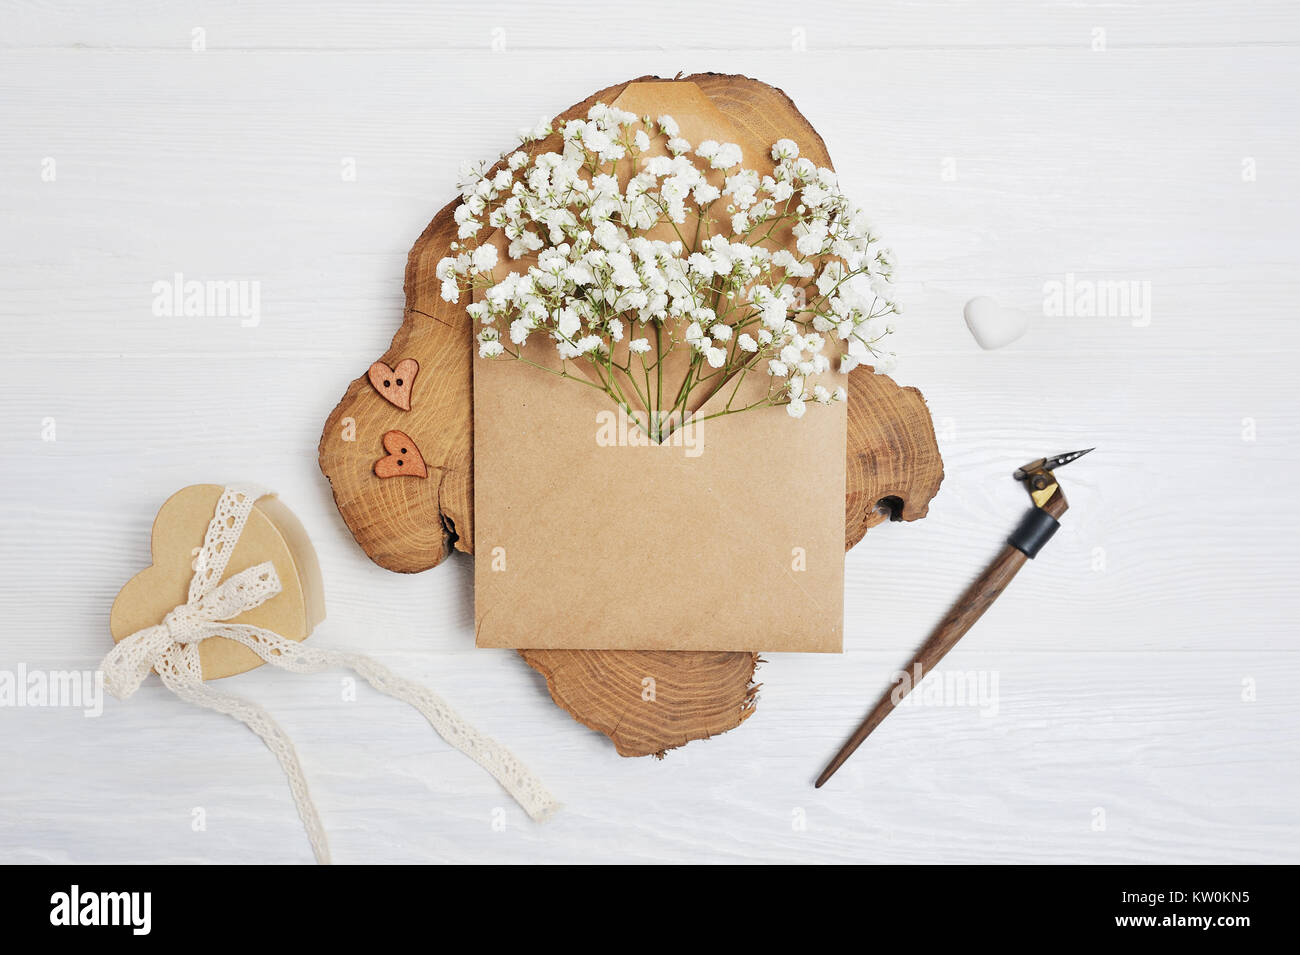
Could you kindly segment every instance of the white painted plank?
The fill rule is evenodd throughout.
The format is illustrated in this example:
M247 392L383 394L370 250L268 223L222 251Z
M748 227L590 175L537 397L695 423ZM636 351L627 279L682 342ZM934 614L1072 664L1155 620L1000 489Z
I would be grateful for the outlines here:
M195 27L203 29L207 50L270 50L298 52L326 49L476 51L482 55L529 51L745 50L783 53L801 48L813 54L832 49L1088 47L1099 27L1112 47L1272 45L1300 40L1293 12L1285 0L1256 0L1249 4L1226 4L1217 0L1151 0L1123 5L1097 0L884 0L870 4L837 0L802 5L752 0L741 11L727 5L661 5L651 17L637 5L581 2L535 3L393 0L360 4L321 3L298 0L236 5L208 2L113 2L89 5L41 1L21 4L9 13L3 46L190 50Z
M0 208L17 226L0 239L0 250L15 267L0 275L0 316L11 320L10 345L20 356L69 345L43 316L53 309L77 320L76 350L117 354L310 349L333 355L355 342L369 354L386 342L398 312L405 253L428 219L452 195L457 163L507 147L517 126L578 99L587 87L651 69L653 57L599 56L591 80L511 91L493 85L491 64L478 57L244 54L209 57L27 51L0 60L0 87L14 91L0 108L11 135L0 143ZM1148 283L1151 315L1041 320L1017 349L1274 350L1300 343L1298 324L1277 317L1300 290L1293 266L1300 188L1288 171L1300 146L1300 126L1280 121L1274 91L1300 86L1300 62L1286 50L1201 50L1146 53L886 53L868 59L845 53L820 57L817 76L778 62L763 76L787 89L823 132L849 188L868 204L899 255L909 312L898 337L901 352L974 349L957 315L965 298L981 293L1041 314L1046 282L1080 279ZM259 281L262 325L246 334L229 321L160 321L151 314L153 284L179 272L189 277ZM482 103L431 101L445 69L484 89ZM872 91L861 108L847 111L815 95L820 83ZM753 66L729 54L699 62L740 72ZM942 89L942 98L917 104L909 90ZM342 161L355 160L358 181L342 181ZM57 163L54 183L40 178L46 157ZM1253 161L1257 179L1243 182L1242 161ZM546 56L525 56L534 72L546 69ZM1223 335L1225 321L1247 332ZM941 178L948 159L956 180Z
M542 700L535 674L506 654L385 654L387 664L440 688L478 725L507 743L553 787L566 809L543 826L531 824L483 772L433 737L417 715L362 688L355 703L342 703L335 675L285 678L261 671L238 678L239 692L265 703L297 742L338 861L344 862L1021 862L1272 862L1293 860L1300 837L1292 796L1300 780L1300 745L1295 734L1297 661L1292 653L989 653L961 647L950 656L951 671L997 673L997 707L922 705L899 710L823 791L810 782L898 663L886 654L852 659L782 654L765 665L763 699L755 716L738 730L670 754L665 761L615 759L605 741ZM128 703L111 702L98 720L65 710L9 710L0 751L8 764L30 770L0 775L0 862L310 862L310 851L278 767L256 738L232 720L185 706L154 684ZM194 808L205 810L207 830L191 831ZM1255 680L1256 701L1242 701L1246 679ZM504 810L505 830L492 828L497 809Z

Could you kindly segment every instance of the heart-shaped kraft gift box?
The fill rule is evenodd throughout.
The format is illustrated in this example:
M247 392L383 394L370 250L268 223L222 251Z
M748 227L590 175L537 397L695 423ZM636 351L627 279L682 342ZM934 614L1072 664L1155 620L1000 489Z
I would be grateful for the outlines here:
M265 561L271 561L281 584L280 594L234 617L229 622L259 627L295 641L303 641L325 617L324 588L319 562L307 533L293 513L274 495L264 495L255 501L218 583ZM110 612L110 628L115 642L162 620L173 608L185 604L197 558L212 521L233 522L233 516L216 514L216 508L226 488L212 483L185 487L166 500L154 520L151 544L152 564L132 578L119 593ZM198 648L204 680L224 678L254 669L265 662L250 647L219 635L202 641Z
M287 672L314 673L331 668L352 668L377 690L414 706L443 738L488 770L535 820L547 817L557 804L531 773L501 746L471 728L434 691L399 676L364 654L303 643L325 614L321 572L315 551L302 525L273 494L256 485L197 485L184 488L166 501L153 522L152 565L131 579L118 595L109 618L115 646L102 663L105 686L121 700L132 696L152 670L179 698L238 719L260 736L280 761L318 862L330 861L328 839L291 740L261 705L208 685L213 680L245 672L267 662Z

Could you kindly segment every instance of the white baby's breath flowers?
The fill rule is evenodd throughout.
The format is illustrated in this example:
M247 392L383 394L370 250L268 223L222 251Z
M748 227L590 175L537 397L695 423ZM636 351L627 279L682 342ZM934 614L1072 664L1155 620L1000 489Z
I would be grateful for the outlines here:
M684 413L696 388L711 396L735 382L732 400L750 370L771 379L765 398L711 413L709 417L780 404L796 419L811 405L847 400L846 388L814 380L829 370L835 357L842 373L866 363L884 372L895 358L879 344L892 330L889 318L903 311L892 295L893 254L881 245L864 211L841 193L836 174L801 156L797 142L781 138L771 148L772 169L765 175L746 167L738 145L707 139L692 148L672 116L644 117L598 102L583 119L541 124L523 135L527 144L558 134L555 151L527 145L506 155L492 170L472 163L462 168L461 202L455 210L456 241L435 269L443 299L458 303L468 293L481 357L513 357L553 372L523 353L532 335L549 338L562 361L558 374L591 384L590 376L569 374L568 361L590 362L601 389L621 405ZM685 380L664 383L665 360L684 349Z

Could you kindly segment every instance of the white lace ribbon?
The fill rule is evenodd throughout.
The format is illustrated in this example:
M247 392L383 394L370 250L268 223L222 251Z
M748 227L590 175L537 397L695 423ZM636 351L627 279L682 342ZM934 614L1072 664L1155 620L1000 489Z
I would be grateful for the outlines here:
M340 666L354 670L378 690L417 708L442 738L489 771L534 820L541 821L559 806L533 774L506 749L467 725L442 698L427 688L398 676L364 654L315 647L288 639L264 628L226 622L280 593L281 584L271 561L260 563L218 583L257 499L269 492L255 485L237 485L224 489L195 562L187 602L168 613L160 624L141 629L120 641L101 663L107 689L122 700L134 694L152 668L158 672L164 684L183 700L235 717L254 731L280 760L318 862L330 863L328 841L295 750L287 735L260 705L204 684L198 647L208 637L226 637L249 647L268 663L290 671L312 673Z

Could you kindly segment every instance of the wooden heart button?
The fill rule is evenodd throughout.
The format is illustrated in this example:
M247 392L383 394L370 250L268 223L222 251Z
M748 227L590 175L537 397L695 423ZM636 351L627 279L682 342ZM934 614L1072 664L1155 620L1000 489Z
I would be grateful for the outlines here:
M411 393L414 380L419 371L419 364L414 358L407 358L400 361L394 369L381 360L371 365L368 371L368 377L373 387L388 401L400 409L409 411L411 407Z
M389 454L374 463L374 472L379 478L403 476L427 477L427 471L423 458L415 444L407 434L397 430L391 430L383 435L383 447Z

